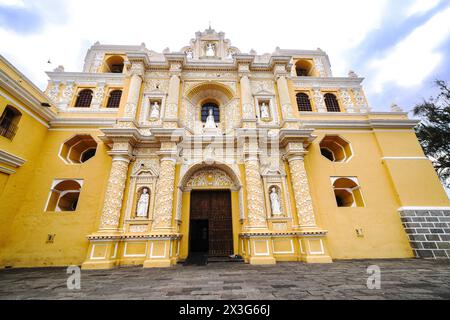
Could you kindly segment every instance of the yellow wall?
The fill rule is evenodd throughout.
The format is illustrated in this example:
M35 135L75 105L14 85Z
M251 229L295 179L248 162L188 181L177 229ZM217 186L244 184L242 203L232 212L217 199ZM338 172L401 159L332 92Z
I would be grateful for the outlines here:
M8 197L19 196L24 197L17 201L7 201L8 207L1 211L15 216L8 222L9 235L7 239L7 243L3 243L1 254L2 265L12 265L16 267L41 266L60 266L74 264L81 264L84 260L88 246L86 236L97 230L101 212L101 208L111 163L111 157L107 155L105 145L100 143L95 157L83 164L68 165L57 155L61 144L72 137L77 132L57 131L49 131L35 161L34 174L29 173L22 179L20 185L27 185L27 192L18 192L18 190L12 190L8 193ZM52 182L56 179L84 179L82 188L76 212L65 212L57 213L44 211ZM47 234L56 234L54 244L46 244ZM92 131L85 131L81 133L89 133L98 141L99 130ZM3 197L7 197L6 191ZM7 188L11 187L9 182Z
M17 172L8 176L3 173L0 184L2 191L0 195L0 235L0 267L2 264L2 258L7 246L9 236L13 232L11 225L17 216L22 204L25 200L26 195L30 193L30 182L35 172L35 163L38 157L47 132L47 127L27 113L27 109L18 105L10 99L7 99L0 95L0 114L2 114L6 106L10 105L19 110L22 114L15 137L11 140L0 135L0 149L23 159L26 160L25 164L19 168L4 166ZM24 230L20 232L30 233L30 230L23 226ZM1 91L4 96L10 94L2 90Z
M334 134L338 134L350 142L354 151L354 157L347 163L333 163L321 155L319 143L328 131L316 131L317 139L311 146L305 161L310 180L311 189L315 211L318 215L319 225L329 231L328 240L329 248L332 258L337 259L360 258L404 258L413 256L408 240L401 223L400 217L397 211L399 207L392 188L389 177L382 164L381 155L377 146L375 134L369 132L365 133L334 130ZM330 177L357 177L361 187L366 207L358 208L338 208L336 202ZM355 232L360 228L364 230L364 238L359 238Z

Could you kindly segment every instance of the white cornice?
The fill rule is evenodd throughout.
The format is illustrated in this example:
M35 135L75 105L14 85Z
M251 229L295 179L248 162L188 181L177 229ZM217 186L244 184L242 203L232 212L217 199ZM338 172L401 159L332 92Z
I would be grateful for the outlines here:
M59 81L60 82L65 82L69 81L77 83L87 83L91 82L93 83L97 83L101 81L107 83L123 83L125 79L126 75L121 73L98 73L76 72L45 72L53 82Z
M14 98L11 96L1 91L0 92L0 96L2 96L13 103L15 107L19 108L22 111L27 114L34 119L46 127L49 127L48 120L46 121L42 119L38 116L33 113L33 112L28 109L30 109L35 110L32 108L28 108L24 106ZM56 117L55 116L54 114L52 118ZM0 86L1 84L1 79L0 81Z
M42 107L41 103L47 103L52 104L44 94L38 89L41 96L43 100L39 100L21 86L13 79L6 74L3 70L0 70L0 86L10 93L13 97L2 93L3 96L14 103L18 106L25 110L30 109L45 120L48 121L54 118L57 115L50 109L52 108ZM26 103L27 107L18 102L17 98ZM30 84L28 80L24 79L26 81Z
M101 126L104 127L108 127L112 126L116 124L116 119L106 118L59 118L50 122L51 128L71 126L92 127L97 127Z
M370 129L381 128L392 128L413 129L420 121L416 120L404 119L395 119L391 120L387 119L372 119L368 120L302 120L302 124L303 124L305 128L359 128L357 129L366 128Z
M18 168L24 165L26 161L26 160L20 157L14 155L2 150L0 150L0 163L7 164L5 165L11 166L15 168Z
M364 80L364 78L359 78L337 77L292 77L292 80L296 88L312 87L323 88L359 88Z

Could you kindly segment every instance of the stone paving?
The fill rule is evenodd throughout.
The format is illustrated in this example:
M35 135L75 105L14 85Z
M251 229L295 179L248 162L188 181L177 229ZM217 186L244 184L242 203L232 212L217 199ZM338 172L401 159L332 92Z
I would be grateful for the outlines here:
M213 299L229 300L234 299L266 300L341 299L366 300L403 299L450 299L450 260L411 260L340 261L327 265L310 265L299 263L280 263L275 266L254 266L237 263L216 263L205 266L186 266L178 265L169 269L145 269L137 267L100 271L81 271L81 290L75 291L68 290L66 285L67 277L66 268L36 269L16 269L0 270L0 300L23 299L149 299L153 300L184 299L192 300ZM382 269L381 290L368 290L367 285L367 266L377 265Z

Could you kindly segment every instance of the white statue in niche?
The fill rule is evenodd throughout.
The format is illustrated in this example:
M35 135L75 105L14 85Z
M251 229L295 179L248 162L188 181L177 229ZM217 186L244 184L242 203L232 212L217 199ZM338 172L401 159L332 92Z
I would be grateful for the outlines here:
M193 59L193 53L192 49L188 49L186 52L187 59Z
M160 106L158 102L156 101L155 101L151 108L151 112L150 117L151 119L155 120L160 118Z
M205 128L206 129L215 129L217 128L214 117L212 108L211 110L210 108L209 113L209 114L206 121Z
M270 114L268 105L264 102L263 101L260 107L261 113L261 119L268 119L270 118Z
M208 43L206 47L206 56L210 57L214 57L216 55L215 52L215 44L211 43Z
M272 213L274 216L278 216L282 215L281 205L279 196L275 187L274 186L271 190L270 198L271 202Z
M148 188L144 188L140 197L138 201L136 216L140 218L146 218L148 217L149 199L150 199L149 195L148 191L149 192Z

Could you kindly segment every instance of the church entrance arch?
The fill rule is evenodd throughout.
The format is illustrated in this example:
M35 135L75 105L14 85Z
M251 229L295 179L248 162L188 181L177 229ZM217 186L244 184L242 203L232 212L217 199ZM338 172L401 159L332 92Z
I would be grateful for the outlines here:
M190 169L181 180L182 198L182 213L180 229L182 236L180 257L184 260L193 255L204 255L210 257L226 257L239 254L240 215L240 196L241 186L238 178L230 168L224 165L209 166L205 165L198 165Z

